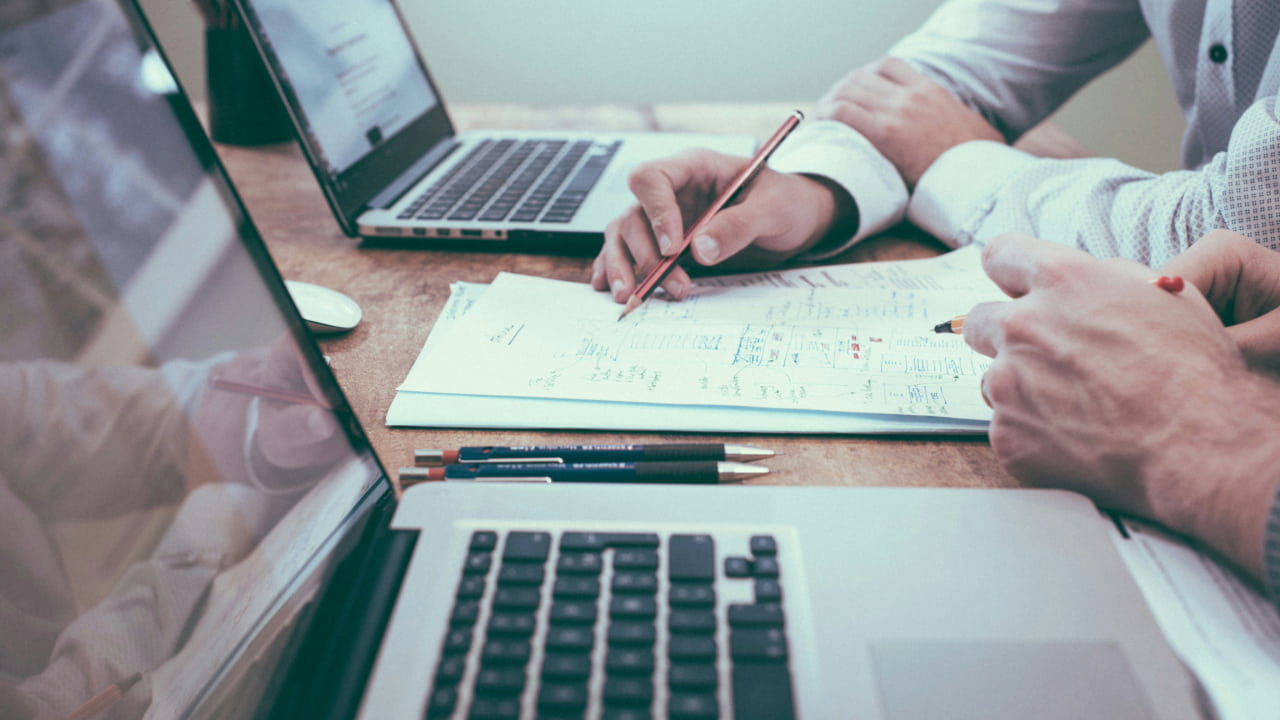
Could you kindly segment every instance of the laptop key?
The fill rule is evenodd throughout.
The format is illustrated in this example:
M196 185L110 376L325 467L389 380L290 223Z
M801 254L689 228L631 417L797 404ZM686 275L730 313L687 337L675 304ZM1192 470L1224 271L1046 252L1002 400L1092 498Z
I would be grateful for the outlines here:
M718 675L714 663L674 663L669 667L668 676L668 684L674 688L714 688L718 683Z
M653 716L648 707L643 708L632 706L628 707L606 706L601 720L650 720Z
M763 628L741 628L733 628L730 634L730 655L736 661L740 660L785 662L787 658L787 646L784 632L777 627Z
M604 683L603 696L607 704L642 704L646 705L652 702L654 693L652 680L647 678L609 676Z
M739 661L732 666L732 693L734 708L734 717L738 720L787 720L795 717L790 674L786 663L772 662L763 663Z
M741 604L731 604L728 609L728 619L731 627L743 625L753 625L776 626L781 627L784 623L781 605L773 603L751 605Z
M517 694L525 687L526 677L523 668L497 667L481 667L476 676L475 685L477 692L489 696L507 696Z
M545 532L512 532L508 534L503 554L504 561L528 561L545 562L549 554L551 538L550 534Z
M517 699L505 698L501 699L481 698L472 703L469 715L473 720L514 720L518 718L520 713L520 704Z
M751 551L755 556L768 555L775 555L777 552L777 546L775 538L771 535L755 535L750 538L749 545Z
M616 594L644 594L653 595L658 589L658 579L656 574L649 572L618 572L613 575L612 592Z
M681 581L696 581L711 582L715 576L715 548L713 539L708 535L673 534L668 541L669 559L668 578L674 582Z
M590 675L592 667L590 655L586 653L568 653L560 651L553 652L548 651L543 661L541 674L545 678L586 678Z
M709 584L680 584L671 586L668 596L668 602L672 607L689 608L713 608L715 603L715 592L713 586Z
M530 637L536 628L536 617L532 614L493 613L490 618L487 633L491 636L509 636Z
M718 702L714 693L672 692L668 705L669 717L673 720L713 720L719 716ZM741 714L734 717L741 718Z
M538 707L552 712L568 710L581 711L586 705L588 696L585 684L579 683L568 684L558 683L549 683L542 686L538 696Z

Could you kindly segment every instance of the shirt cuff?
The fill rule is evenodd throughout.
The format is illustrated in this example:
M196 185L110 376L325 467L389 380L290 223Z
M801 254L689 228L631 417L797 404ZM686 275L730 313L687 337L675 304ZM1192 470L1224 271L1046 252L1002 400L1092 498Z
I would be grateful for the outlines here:
M908 195L906 187L896 168L876 150L870 142L858 132L840 122L817 120L803 124L776 150L769 163L770 167L780 172L818 176L831 181L847 191L857 207L859 220L858 228L852 238L831 238L803 256L805 260L819 260L836 254L863 238L884 230L901 221L905 213Z
M1009 178L1022 171L1039 159L1034 156L1001 143L989 141L970 141L947 150L926 170L917 185L906 212L909 221L953 248L986 241L986 237L975 237L978 228L994 207L998 191L1007 184Z

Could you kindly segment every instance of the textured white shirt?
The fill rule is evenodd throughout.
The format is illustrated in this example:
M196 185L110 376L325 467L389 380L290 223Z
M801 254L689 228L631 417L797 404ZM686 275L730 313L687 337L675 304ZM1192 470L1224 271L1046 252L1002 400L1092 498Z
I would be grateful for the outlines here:
M1110 159L1045 160L995 142L967 142L948 151L923 175L908 203L905 187L894 187L882 177L885 162L856 131L834 122L812 123L780 149L772 165L779 170L827 176L848 190L857 203L862 222L854 241L888 226L903 215L952 246L980 243L1001 232L1020 231L1081 248L1097 256L1125 256L1153 265L1163 264L1211 229L1228 228L1280 250L1280 41L1280 4L1274 0L952 0L890 51L945 87L984 116L1011 141L1051 114L1081 86L1125 59L1150 36L1163 59L1188 126L1182 153L1185 170L1156 175Z

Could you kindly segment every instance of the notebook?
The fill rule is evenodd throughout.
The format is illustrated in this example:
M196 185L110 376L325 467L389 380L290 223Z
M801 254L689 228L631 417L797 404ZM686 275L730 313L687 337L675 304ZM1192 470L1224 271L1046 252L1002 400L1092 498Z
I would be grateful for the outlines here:
M750 155L756 143L749 136L671 133L587 133L485 130L456 133L444 102L393 0L239 0L237 4L293 121L301 145L339 223L348 235L417 241L436 246L571 253L593 252L600 247L606 225L635 201L627 187L627 175L636 164L699 146L732 154Z
M0 13L0 208L0 283L6 340L0 347L0 680L0 717L188 718L786 717L926 718L1197 718L1196 684L1172 653L1115 549L1112 524L1085 499L1065 492L945 489L422 484L397 497L191 111L160 58L132 1L72 0L6 6Z

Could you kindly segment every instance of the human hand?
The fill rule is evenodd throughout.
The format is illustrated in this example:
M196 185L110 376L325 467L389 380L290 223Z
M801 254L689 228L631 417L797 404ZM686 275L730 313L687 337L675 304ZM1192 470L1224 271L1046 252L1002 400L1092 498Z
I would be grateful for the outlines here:
M1014 301L978 305L965 317L964 338L976 351L994 358L983 380L983 394L994 410L988 437L996 455L1013 476L1032 484L1080 491L1108 507L1152 518L1173 529L1200 538L1256 575L1262 574L1262 528L1280 476L1280 449L1269 441L1280 429L1280 385L1251 371L1210 305L1191 284L1176 295L1150 285L1152 271L1130 260L1096 260L1077 250L1021 235L1005 235L990 241L982 256L986 272Z
M701 149L636 166L628 181L638 203L606 227L604 245L592 265L591 284L597 290L609 290L617 302L627 301L638 279L647 273L665 256L678 251L685 232L749 160ZM691 246L690 255L695 262L710 266L733 260L736 266L763 266L776 264L807 250L855 210L847 194L821 181L801 175L782 174L764 167L745 190L745 196L718 212ZM686 270L676 265L661 285L674 300L688 296L692 284Z
M290 336L284 335L270 346L241 354L212 368L211 378L232 381L241 385L279 391L297 396L299 400L278 399L270 396L257 397L213 384L201 400L196 428L207 451L212 455L223 481L247 482L278 490L298 486L349 453L348 445L340 439L341 431L315 379L307 368Z
M816 118L837 120L859 131L898 169L909 189L914 188L925 171L949 148L971 140L1005 141L1002 135L979 114L963 104L944 88L896 58L886 57L852 71L828 91L818 103L815 114Z
M1254 369L1280 376L1280 253L1270 250L1243 236L1227 230L1218 230L1208 234L1161 268L1163 274L1180 276L1197 287L1205 296L1226 325L1228 334Z

